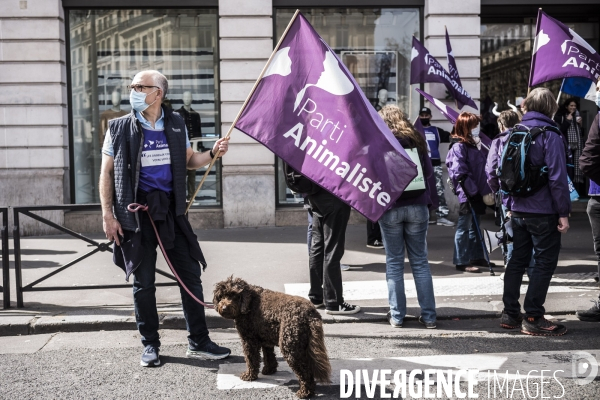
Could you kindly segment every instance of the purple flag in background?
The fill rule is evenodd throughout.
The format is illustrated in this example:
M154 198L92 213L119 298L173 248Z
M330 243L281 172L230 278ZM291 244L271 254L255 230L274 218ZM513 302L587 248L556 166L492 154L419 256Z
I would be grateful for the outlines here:
M600 73L600 56L597 51L574 31L555 19L549 16L540 9L538 15L535 41L532 56L529 86L531 87L550 80L569 77L581 77L596 81Z
M263 144L295 169L351 206L372 221L377 221L386 210L394 203L417 174L416 167L382 119L368 101L352 76L336 55L319 36L302 14L298 14L237 122L235 127Z
M413 40L411 58L411 77L410 84L426 83L431 82L435 82L444 84L457 103L459 109L466 105L470 106L477 109L476 104L466 90L458 83L413 35Z
M448 121L455 125L458 118L460 114L455 110L442 102L423 91L417 88L415 90L438 109L444 116ZM486 145L489 148L491 144L491 139L482 132L481 131L480 136L482 143Z
M458 71L453 53L447 28L445 28L447 53L448 68L450 76L453 79L458 83L461 87L462 85ZM458 107L461 108L463 107Z
M444 103L423 91L417 88L415 90L438 109L444 116L444 117L454 125L459 115L457 111L450 107L445 104Z
M417 117L413 124L414 128L422 135L425 140L426 138L426 136L424 128L419 117Z

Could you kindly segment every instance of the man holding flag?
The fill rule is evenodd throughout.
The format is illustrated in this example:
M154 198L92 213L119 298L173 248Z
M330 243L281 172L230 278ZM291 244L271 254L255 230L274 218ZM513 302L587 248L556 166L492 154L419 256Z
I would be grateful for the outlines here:
M344 250L344 233L350 206L375 222L394 203L417 174L415 165L368 101L349 72L330 48L318 35L303 16L297 12L285 32L247 100L233 126L266 146L294 169L322 188L320 192L308 198L314 212L320 219L313 230L313 246L318 253L311 260L311 295L316 305L321 299L330 314L358 312L359 308L345 303L343 296L339 263ZM318 294L322 282L322 299ZM328 220L335 220L332 228Z

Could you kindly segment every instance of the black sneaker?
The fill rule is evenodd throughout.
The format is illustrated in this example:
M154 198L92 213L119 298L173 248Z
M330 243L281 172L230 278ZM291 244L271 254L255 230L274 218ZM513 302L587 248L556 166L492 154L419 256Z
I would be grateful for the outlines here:
M436 322L426 322L422 319L421 315L418 320L418 321L428 329L435 329L436 327Z
M324 306L323 301L317 302L311 300L311 302L316 309L322 308Z
M141 357L140 365L144 367L155 366L160 366L159 352L159 348L152 345L147 345L145 348L143 353Z
M554 323L548 320L543 317L539 317L537 320L533 317L528 317L523 319L521 327L521 331L522 333L534 336L562 336L567 332L567 328L563 325Z
M215 342L210 341L205 346L197 347L191 344L189 346L186 353L186 357L190 358L194 358L206 360L216 360L223 359L229 356L231 352L230 349L224 347L218 346Z
M335 309L327 308L325 312L330 315L340 315L353 314L357 313L361 310L360 306L356 305L350 305L349 303L345 302L344 302Z
M500 325L502 328L509 329L514 329L519 328L522 324L523 318L522 314L519 314L517 318L508 314L503 310L501 318Z
M376 240L372 243L368 243L367 246L369 248L379 249L383 249L384 247L383 243L381 241L377 240Z
M600 300L591 300L594 304L590 309L586 310L578 310L576 314L577 318L581 321L592 322L600 322Z

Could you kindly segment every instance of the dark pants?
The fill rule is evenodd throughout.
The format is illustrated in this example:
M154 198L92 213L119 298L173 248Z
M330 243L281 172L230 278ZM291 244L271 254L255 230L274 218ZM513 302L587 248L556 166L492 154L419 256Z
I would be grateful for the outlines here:
M600 277L600 203L596 197L592 196L589 201L587 208L587 212L591 225L593 238L594 248L598 261L598 272Z
M312 232L312 239L309 258L310 282L309 298L315 303L324 303L327 308L335 309L343 302L342 279L341 275L340 262L344 252L346 230L351 211L350 207L325 190L321 190L316 194L308 196L313 215Z
M193 196L196 189L196 170L187 170L186 175L187 196L187 200L193 202L192 196Z
M378 222L372 223L374 222L368 221L367 222L367 244L374 244L375 241L382 243L382 235L380 227Z
M515 316L519 314L521 309L519 304L520 290L523 276L530 263L532 251L535 262L529 276L529 283L524 302L524 308L526 316L535 318L543 316L545 312L544 304L552 276L557 266L561 242L561 233L557 230L558 222L558 215L529 218L513 217L513 251L504 275L504 292L503 297L504 309L507 314Z
M142 243L144 254L142 261L134 273L133 292L137 326L144 346L151 344L158 347L160 343L158 331L159 327L159 321L156 304L156 297L155 276L158 242L147 213L140 213L141 223ZM189 290L199 299L204 301L202 284L200 279L201 271L199 263L189 255L189 246L186 238L175 223L175 235L174 248L167 251L168 256L177 273ZM195 301L184 289L180 287L184 315L189 334L188 339L190 343L199 346L205 345L209 340L204 307Z

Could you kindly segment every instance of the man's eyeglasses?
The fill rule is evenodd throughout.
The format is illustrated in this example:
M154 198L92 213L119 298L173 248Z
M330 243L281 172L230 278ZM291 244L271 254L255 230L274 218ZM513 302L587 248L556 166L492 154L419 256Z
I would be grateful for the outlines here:
M160 88L156 86L139 85L135 84L137 85L130 85L127 87L129 91L130 90L134 90L137 92L141 92L147 88L155 88L160 89Z

